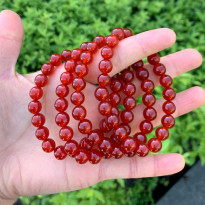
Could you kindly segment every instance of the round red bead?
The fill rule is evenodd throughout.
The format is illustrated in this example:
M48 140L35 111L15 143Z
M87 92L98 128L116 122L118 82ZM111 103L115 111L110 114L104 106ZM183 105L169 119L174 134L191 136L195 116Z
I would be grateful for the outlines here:
M124 140L127 136L127 132L125 127L121 125L122 126L120 126L116 128L115 129L113 133L114 133L114 135L117 139L118 140Z
M123 29L124 35L125 38L132 36L133 34L131 30L127 28L125 28Z
M153 129L153 126L151 122L146 120L145 120L141 122L140 125L140 129L142 133L147 134L151 133Z
M162 146L162 144L160 140L156 138L151 138L148 142L148 146L150 151L153 152L157 152L161 150Z
M94 130L89 134L88 135L87 137L90 141L91 142L99 144L102 140L102 132L99 131L101 130L96 130L98 129Z
M87 51L87 48L88 42L84 42L80 45L80 49L84 51Z
M134 75L132 71L128 70L124 70L121 74L121 79L126 82L129 82L133 80L134 79Z
M145 144L147 142L147 138L146 135L140 132L136 133L135 134L133 137L134 139L137 143L138 144Z
M72 114L73 118L76 120L80 120L81 121L85 118L87 113L85 108L82 106L77 106L73 109Z
M162 117L161 121L163 126L168 129L172 128L175 124L175 120L173 116L171 115L166 115Z
M53 151L55 148L55 141L49 138L45 140L42 142L42 148L45 152L49 153Z
M99 70L104 74L106 74L112 71L112 67L113 67L111 62L108 60L101 60L99 64Z
M143 67L144 64L142 60L140 60L138 61L131 65L131 66L134 70L138 70L138 69Z
M90 150L92 147L93 143L89 141L89 139L85 137L81 139L79 143L80 147L81 148L86 150Z
M165 140L169 137L169 133L168 129L167 129L163 127L158 127L155 132L157 139L161 140L159 141Z
M127 137L123 142L123 148L125 149L126 153L133 152L136 150L136 144L135 140L131 137Z
M75 105L81 105L84 101L85 98L83 93L81 92L73 92L71 95L70 100L71 98L71 102Z
M116 127L118 125L119 121L119 119L117 115L111 114L109 117L108 115L107 122L113 126L111 127Z
M131 131L131 127L127 124L122 123L121 126L123 126L125 129L127 133L127 135L130 135Z
M72 85L73 87L76 91L80 91L84 89L86 87L86 83L84 79L82 78L75 78L73 81Z
M80 56L82 52L80 49L76 48L77 49L72 50L71 55L72 59L75 60L79 60L80 58Z
M165 74L166 70L165 66L164 65L159 63L160 64L155 64L153 70L155 74L161 76Z
M162 75L160 78L160 84L164 87L170 87L171 86L173 82L171 77L168 75Z
M140 80L147 80L149 76L149 73L147 69L143 68L140 68L136 70L136 77Z
M118 159L122 157L124 155L125 151L120 145L115 144L115 145L112 152L112 156L117 159Z
M96 42L99 48L103 47L106 43L106 38L104 36L100 35L99 35L95 37L93 41Z
M78 127L79 131L83 134L87 134L91 133L92 128L92 124L89 120L85 119L83 120L80 122L79 121Z
M61 127L64 127L69 123L70 119L69 115L67 113L63 112L59 113L56 115L56 116L55 120L57 125Z
M95 53L96 52L98 48L98 44L95 42L88 42L87 46L87 50L93 53Z
M48 81L48 77L47 76L43 74L40 74L36 76L34 81L36 85L36 86L40 87L44 87L47 83Z
M57 86L56 91L56 95L61 98L66 97L68 95L69 91L69 89L67 85L60 84L62 85Z
M156 103L156 99L154 95L150 93L146 94L144 94L142 98L143 104L148 107L151 107L152 106Z
M43 92L42 88L37 87L33 87L30 91L29 96L30 94L30 96L33 100L37 100L41 98L43 96Z
M56 100L54 105L56 110L60 112L62 112L66 110L68 106L68 102L67 101L65 98L60 98Z
M101 74L100 76L99 74L98 81L99 85L103 87L105 87L110 84L110 80L111 80L110 76L109 76L106 74Z
M147 57L148 62L153 65L157 64L158 62L159 64L160 59L160 55L158 53L154 53L156 54L153 54Z
M123 100L123 104L124 106L127 110L131 110L136 107L136 102L135 98L131 97L127 97Z
M114 28L116 29L113 29L111 34L117 36L118 39L121 40L125 38L125 34L123 30L124 29L118 28Z
M59 132L59 137L64 141L70 141L72 138L74 133L73 132L72 128L68 126L64 126L66 127L62 127Z
M128 82L128 83L125 84L124 87L123 91L125 95L130 96L134 95L135 91L136 93L136 88L134 84Z
M118 39L115 35L110 35L106 37L106 43L109 47L113 47L118 44L119 40Z
M156 119L157 115L157 111L152 107L148 107L144 109L143 114L145 119L149 121L151 121L155 119Z
M112 79L111 84L110 82L110 87L113 92L118 92L122 90L123 89L123 85L121 81L117 79Z
M111 106L110 102L101 102L99 105L98 109L99 109L100 114L105 115L105 116L110 114L112 106Z
M64 66L66 71L71 72L73 72L76 65L76 62L73 60L70 60L66 61L66 62Z
M78 64L75 68L75 74L79 77L83 77L87 75L88 73L88 69L86 65L82 64Z
M111 114L115 114L115 115L119 116L120 113L117 107L112 107L111 110Z
M71 84L71 83L73 80L73 74L69 72L65 72L61 74L60 79L61 83L65 85Z
M174 99L176 96L176 92L171 88L166 88L162 91L164 92L162 93L165 100L169 101Z
M42 140L46 140L47 139L49 135L49 131L47 127L41 126L43 127L39 127L36 131L35 134L37 138L37 139Z
M93 149L90 151L89 158L90 163L95 164L99 163L102 157L102 156L99 150L95 149Z
M98 87L97 89L96 87L95 94L96 99L100 101L104 101L108 98L109 94L108 89L104 87Z
M42 108L42 106L40 102L38 101L31 101L28 106L29 113L30 111L32 114L36 114L40 112Z
M91 62L92 58L91 53L87 51L88 52L85 51L81 53L80 59L83 64L87 64Z
M154 85L153 81L149 80L146 80L142 81L141 87L144 92L149 93L153 91L154 89Z
M113 56L113 52L112 48L111 48L107 46L106 46L102 48L101 53L102 57L105 59L109 59Z
M44 125L45 121L45 116L43 114L39 113L37 114L35 114L32 118L32 124L36 127L40 127Z
M99 149L104 152L109 152L110 154L113 149L112 141L111 140L107 138L103 138L101 143L99 145Z
M71 51L69 50L64 50L63 52L62 50L61 56L63 61L67 61L71 59Z
M64 145L65 152L69 155L73 157L75 156L78 150L78 146L79 147L77 142L73 140L69 140L71 141L66 142L65 147Z
M111 123L110 125L107 121L107 119L102 119L99 124L100 130L103 132L107 132L111 131L112 128Z
M46 75L50 75L52 72L54 68L53 67L50 63L46 63L42 65L41 69L42 73Z
M149 149L147 145L145 144L138 144L136 148L136 154L141 157L144 157L148 155L149 151Z
M62 59L61 55L57 54L53 54L51 55L49 60L52 65L54 66L58 66L62 63Z
M176 107L174 103L170 101L166 101L165 103L164 101L163 107L162 105L163 111L167 114L173 114L175 112L176 108Z
M121 115L121 119L123 123L127 124L133 121L134 117L134 113L133 115L132 111L126 110L124 110L122 111L120 117Z
M56 147L54 151L54 156L57 158L55 159L61 160L65 159L67 156L67 154L64 149L64 146L60 146Z
M112 94L111 92L109 99L112 105L113 106L114 106L118 105L121 101L121 97L120 96L117 92L113 92Z
M88 152L85 150L78 150L75 157L76 161L80 164L83 164L87 162L89 157Z

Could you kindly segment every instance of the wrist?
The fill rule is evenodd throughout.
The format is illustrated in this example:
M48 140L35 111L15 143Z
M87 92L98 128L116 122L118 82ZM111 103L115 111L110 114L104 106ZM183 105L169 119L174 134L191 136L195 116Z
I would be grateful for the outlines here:
M4 199L0 198L0 205L13 205L16 200L12 199Z

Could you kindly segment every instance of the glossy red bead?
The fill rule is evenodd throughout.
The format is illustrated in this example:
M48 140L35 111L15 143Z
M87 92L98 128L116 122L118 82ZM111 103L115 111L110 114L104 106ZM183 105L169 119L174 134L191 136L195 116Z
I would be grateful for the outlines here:
M47 127L41 126L43 127L40 127L36 130L35 135L37 139L42 140L46 140L47 139L49 135L49 131Z
M161 121L163 126L168 129L172 128L175 124L175 120L173 116L171 115L166 115L162 117Z
M67 85L64 85L62 84L56 87L56 95L61 98L66 97L69 93L69 89Z
M144 109L143 114L144 118L149 121L151 121L155 119L156 119L157 115L157 111L152 107L148 107Z
M91 62L92 61L92 57L91 53L87 51L83 51L81 54L80 59L83 64L87 64Z
M63 112L59 113L56 115L55 121L58 126L63 127L64 127L69 123L70 119L69 115L67 113Z
M119 41L117 36L113 35L110 35L106 37L106 43L109 47L113 47L117 45Z
M87 50L93 53L95 53L96 52L98 48L98 44L95 42L88 42L87 46Z
M154 89L154 85L153 81L149 80L144 80L143 82L142 80L141 88L144 92L149 93L153 91Z
M136 88L134 84L128 82L128 83L125 84L123 90L124 94L128 96L131 96L135 94L136 90Z
M112 48L111 48L107 46L106 46L102 48L101 52L101 56L105 59L109 59L113 56L113 52Z
M67 50L62 51L61 56L63 61L67 61L71 59L71 51L66 49Z
M176 91L175 93L174 89L170 88L166 88L164 89L162 94L165 100L169 101L175 99L176 95Z
M83 51L87 51L87 48L88 42L84 42L80 45L80 49Z
M110 84L111 79L110 76L109 76L106 74L102 74L98 76L98 82L100 86L105 87Z
M163 111L167 114L173 114L175 112L176 108L175 104L171 101L168 101L164 102L164 103L162 107Z
M73 72L75 68L76 64L77 63L73 60L69 60L65 62L64 66L66 71L71 72Z
M48 80L48 77L47 76L43 74L40 74L36 76L34 80L35 83L37 87L43 87L47 84Z
M142 98L143 104L148 107L151 107L152 106L156 103L156 99L154 95L150 93L146 94L144 94Z
M88 67L86 65L82 64L78 64L77 66L76 64L75 70L75 74L79 77L83 77L87 75L88 73Z
M111 124L112 127L114 127L118 126L119 123L119 119L117 115L112 114L108 116L107 121L110 125Z
M36 114L33 116L31 121L34 126L36 127L40 127L44 125L45 121L45 116L43 114L39 113L37 114Z
M123 142L123 148L125 149L126 153L133 152L136 150L136 144L135 140L131 137L127 137Z
M111 72L113 67L111 61L109 60L101 60L99 64L99 69L103 74L107 74L107 73Z
M106 116L110 114L111 112L112 107L110 102L101 102L98 107L98 109L101 115L102 115Z
M124 29L122 29L118 27L116 28L114 28L111 33L113 35L117 36L118 39L121 40L125 38L125 34L123 30Z
M82 121L86 116L87 114L86 109L82 106L77 106L73 109L72 114L73 118L76 120Z
M37 87L33 87L30 91L29 96L30 94L30 96L33 100L37 100L41 98L43 96L43 92L42 88Z
M81 53L82 53L81 49L75 48L77 49L73 49L71 53L71 56L73 60L80 60Z
M57 158L55 159L61 160L65 159L67 156L67 154L64 149L64 146L60 146L56 147L54 151L54 156Z
M38 101L31 101L28 106L29 113L30 111L32 114L36 114L40 112L42 108L42 106L40 102Z
M153 70L156 75L161 76L165 74L166 70L165 66L163 64L159 63L157 64L155 64Z
M163 127L158 127L155 132L157 139L159 139L161 141L165 140L169 137L169 133L168 129L167 129Z
M134 75L132 71L128 70L124 70L121 74L121 79L126 82L130 82L134 79Z
M123 126L125 129L128 137L129 134L130 136L131 131L131 127L127 124L122 123L121 126Z
M78 150L75 157L77 163L78 162L79 164L83 164L87 162L89 158L89 155L87 151L83 149L79 149L81 150Z
M146 120L145 120L141 122L140 125L140 129L142 133L147 134L151 133L153 129L153 126L151 122Z
M164 87L170 87L171 86L173 82L172 78L168 75L162 75L160 78L160 84Z
M137 144L136 150L136 154L141 157L144 157L148 155L149 151L149 149L147 145L145 144Z
M84 102L85 98L83 93L81 92L73 92L71 95L70 99L73 104L76 105L80 105Z
M107 88L103 87L100 87L96 88L95 92L95 96L97 100L101 101L105 101L108 97L109 96L109 92Z
M103 132L107 132L111 131L112 127L112 125L107 122L107 119L102 119L99 124L100 130Z
M77 152L79 147L77 142L75 140L71 140L67 142L66 143L64 146L65 152L70 156L74 157L75 156Z
M93 41L97 43L98 47L99 48L100 48L106 45L106 38L104 36L100 35L99 35L95 37Z
M85 137L81 139L79 143L80 148L87 150L90 150L92 148L93 144L94 143L90 142L88 138Z
M92 129L92 122L91 124L90 120L85 119L83 120L80 122L79 121L78 127L79 131L83 134L87 134L91 133Z
M42 65L41 70L44 75L49 75L53 72L53 68L54 69L52 64L50 63L46 63Z
M112 152L112 156L117 159L121 158L124 154L125 152L125 150L123 149L124 148L119 145L115 144L115 145Z
M77 91L81 91L82 90L86 87L86 83L84 79L82 78L78 78L78 77L74 79L72 83L73 88Z
M149 73L147 69L143 68L140 68L136 70L136 77L140 80L147 80L149 76Z
M132 36L133 34L131 30L127 28L125 28L123 29L124 35L125 38Z
M113 92L118 92L122 90L123 89L123 85L121 81L122 80L116 79L112 79L110 85L110 87Z
M111 113L109 114L114 114L118 116L119 116L120 113L117 107L112 107L111 109Z
M115 128L113 132L115 137L119 140L124 140L127 136L127 132L125 127L121 125L122 126L117 126L119 127Z
M137 144L145 144L147 141L147 139L146 135L140 132L136 133L135 134L133 137Z
M99 163L102 157L102 156L100 151L96 149L92 149L89 154L89 159L90 163L95 164Z
M123 100L123 104L124 106L127 110L131 110L135 108L136 106L136 102L135 98L131 97L127 97Z
M55 102L55 104L54 105L56 110L60 112L61 112L65 111L68 107L68 101L64 98L58 98Z
M49 153L53 151L54 151L55 147L55 141L49 138L45 140L42 142L42 148L45 152Z
M133 121L134 117L134 115L132 111L126 110L124 110L122 111L120 116L123 123L127 124Z
M139 68L143 68L144 64L142 60L140 60L138 61L131 65L131 66L134 70L138 70Z
M53 54L51 55L49 60L52 65L54 66L58 66L62 63L62 59L61 55L57 54Z
M121 101L120 93L119 95L117 92L114 92L110 94L109 98L110 102L112 105L113 106L114 106L118 105Z
M111 140L108 138L103 138L101 143L99 144L99 148L101 151L111 153L113 149L113 145Z
M155 153L160 151L162 147L162 144L160 140L156 138L151 138L148 142L148 146L150 151Z
M73 130L71 127L67 126L63 127L62 127L59 132L59 136L61 140L66 141L70 141L73 137L73 133L74 135Z
M160 59L160 55L158 53L154 53L156 54L153 54L147 57L148 62L152 65L154 65L158 63L159 63Z
M61 83L65 85L68 85L72 83L73 79L73 74L69 72L65 72L61 74L60 79Z
M87 138L88 138L90 142L98 144L102 141L103 134L102 133L100 130L96 129L97 130L93 130L90 134L88 134Z

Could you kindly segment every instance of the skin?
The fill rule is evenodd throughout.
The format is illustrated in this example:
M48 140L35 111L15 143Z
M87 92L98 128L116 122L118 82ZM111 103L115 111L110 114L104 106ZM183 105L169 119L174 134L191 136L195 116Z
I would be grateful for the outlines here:
M100 181L117 178L136 178L160 176L173 174L180 171L184 166L184 160L182 156L174 153L170 154L166 154L150 155L145 158L140 158L136 156L132 158L128 158L124 157L118 160L113 159L107 160L102 160L99 164L95 165L88 163L84 165L77 164L74 159L68 158L62 161L56 160L52 154L44 153L41 148L41 142L34 137L35 129L30 122L32 115L28 112L27 108L30 98L28 94L30 89L34 86L33 81L38 72L25 75L21 75L15 72L15 66L20 50L23 38L23 26L20 17L12 11L4 10L0 15L0 106L0 186L0 204L12 204L18 196L44 194L63 192L79 189L90 186ZM113 66L113 70L110 75L113 75L139 60L151 54L167 48L175 43L176 37L175 33L166 27L142 33L123 40L119 44L114 50L115 54L112 60ZM60 83L59 76L63 71L63 65L61 65L49 79L49 83L44 90L44 96L41 101L43 106L42 112L46 117L46 125L50 131L50 137L54 139L58 145L63 144L58 138L59 127L54 122L56 112L52 104L56 101L55 88ZM161 62L165 64L167 69L168 74L174 77L200 66L202 62L202 58L198 51L191 49L186 49L161 58ZM94 128L100 119L100 115L96 112L98 103L93 94L96 87L94 84L96 77L99 73L97 67L100 57L100 52L98 52L89 67L89 73L86 79L87 85L84 91L86 99L84 104L87 110L87 118L92 120ZM205 91L199 87L194 87L177 94L175 101L177 109L174 116L177 117L193 110L201 106L205 103ZM131 125L133 133L137 132L139 123L142 119L142 105L138 105L134 111L136 117ZM155 126L160 124L160 120L162 115L161 107L163 100L158 100L155 107L158 113L157 119L153 122ZM77 123L72 119L68 125L74 128L75 138L83 137L77 132ZM71 111L73 107L69 101L68 115L71 115ZM152 79L156 84L159 79L150 73ZM142 93L137 89L136 97L140 96ZM136 86L139 86L136 79L135 80Z

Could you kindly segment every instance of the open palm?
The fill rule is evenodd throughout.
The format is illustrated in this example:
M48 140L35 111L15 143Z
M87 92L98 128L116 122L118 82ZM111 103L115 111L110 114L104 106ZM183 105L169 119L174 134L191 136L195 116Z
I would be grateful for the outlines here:
M56 160L53 154L47 154L41 150L41 142L34 137L35 129L31 124L31 115L27 110L27 106L30 100L28 93L30 89L34 86L33 80L37 73L29 74L23 76L15 72L15 66L20 50L23 37L23 30L22 23L18 15L10 11L3 11L0 15L0 125L0 204L10 203L9 199L14 199L21 195L32 195L54 193L74 190L89 186L103 180L114 178L131 178L148 177L172 174L181 170L185 164L182 156L178 154L168 154L150 155L145 158L140 158L136 156L132 158L128 158L124 157L118 160L113 159L103 160L98 165L93 165L89 163L82 165L77 164L71 157L61 161ZM116 48L114 57L112 58L113 68L111 75L113 75L142 58L171 46L175 41L175 35L173 31L166 28L162 28L142 33L122 40ZM55 90L56 86L60 83L59 77L64 68L62 64L49 79L49 83L44 90L44 96L41 102L43 106L42 112L46 117L46 125L50 131L50 135L59 145L63 143L58 138L59 127L55 124L55 116L56 112L53 105L56 99ZM173 77L177 76L200 65L202 61L201 55L195 50L191 49L187 49L161 58L161 62L166 65L168 74ZM87 118L91 120L94 126L96 126L95 122L99 122L100 116L96 110L98 103L94 96L95 84L96 77L98 75L97 63L100 59L99 51L89 68L89 73L86 79L88 84L84 90L86 98L84 104L87 110ZM199 87L194 87L177 94L175 102L177 109L175 113L175 117L179 116L199 107L205 103L205 93L203 89ZM138 126L143 117L142 113L143 105L139 105L134 109L135 118L131 125L133 133L137 132ZM158 113L157 119L153 122L155 126L159 125L162 114L161 107L163 100L158 100L155 106ZM77 129L77 122L73 120L69 124L73 129L76 137L81 136ZM157 84L159 79L150 71L150 78ZM140 96L142 93L137 89L136 97ZM72 103L69 103L69 108L68 112L72 110ZM139 82L135 79L135 85L139 87ZM145 67L150 68L146 64Z

